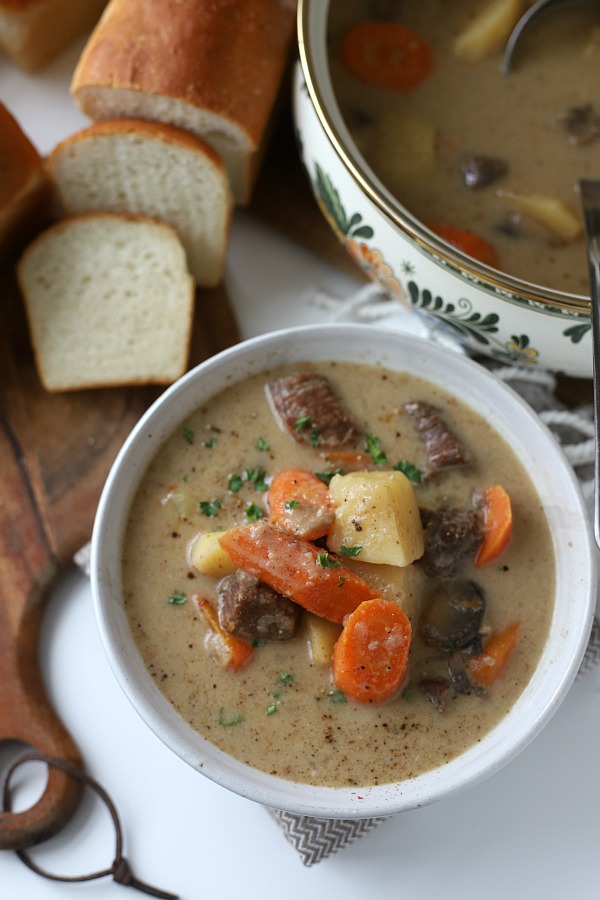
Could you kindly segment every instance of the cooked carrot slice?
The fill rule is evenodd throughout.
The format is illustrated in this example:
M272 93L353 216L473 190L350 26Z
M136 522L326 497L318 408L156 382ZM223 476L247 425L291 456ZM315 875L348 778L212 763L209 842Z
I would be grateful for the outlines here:
M497 680L503 671L518 640L520 628L519 623L512 623L503 630L491 636L485 644L482 655L469 657L467 661L468 668L474 680L484 686L490 686Z
M377 596L369 584L353 572L332 554L318 548L314 545L266 522L262 521L253 524L234 527L220 538L220 544L235 564L241 569L253 575L304 608L331 621L341 623L362 601Z
M377 702L390 698L397 692L405 677L412 632L410 622L401 607L393 601L377 598L362 603L348 618L334 648L332 664L333 677L336 687L349 697L359 702Z
M196 605L205 618L215 638L212 648L220 664L225 668L230 667L236 671L246 664L253 654L253 648L239 638L227 632L220 624L217 612L211 602L199 595L194 595L193 599Z
M430 44L421 37L398 23L377 20L362 22L348 29L343 35L340 47L340 56L344 65L355 77L372 86L402 92L409 92L419 86L430 74L433 68L434 58Z
M512 530L512 509L509 495L501 485L492 485L486 488L483 498L484 532L483 539L475 559L475 566L481 567L497 558L505 548L510 538Z
M472 232L440 223L428 223L429 228L453 246L470 256L485 264L495 268L499 266L499 257L494 247L480 236Z
M294 468L281 471L272 478L267 495L270 522L299 537L309 540L315 540L326 535L334 520L334 504L326 484L312 472L308 470Z

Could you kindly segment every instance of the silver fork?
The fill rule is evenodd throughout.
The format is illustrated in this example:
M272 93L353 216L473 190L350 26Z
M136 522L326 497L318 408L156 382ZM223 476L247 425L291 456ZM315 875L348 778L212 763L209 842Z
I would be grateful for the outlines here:
M594 514L594 532L596 543L600 548L600 181L588 180L581 180L579 184L583 209L587 242L591 303L593 358L593 380L595 435L595 491Z
M535 18L541 13L549 9L584 3L587 5L600 5L600 0L537 0L522 16L517 23L508 40L505 49L501 69L504 74L508 74L511 68L515 47L524 31Z

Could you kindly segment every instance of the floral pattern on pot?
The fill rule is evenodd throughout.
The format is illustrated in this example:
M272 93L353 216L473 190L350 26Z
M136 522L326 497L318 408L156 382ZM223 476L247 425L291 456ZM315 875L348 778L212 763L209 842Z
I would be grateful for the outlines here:
M313 183L313 191L324 216L352 258L370 279L380 283L387 296L437 319L442 323L462 342L481 347L482 352L508 363L526 365L536 365L540 353L532 346L528 334L512 335L504 342L493 336L500 331L500 317L496 312L483 315L475 310L470 300L461 297L456 303L446 302L441 296L434 296L429 289L420 289L415 280L410 280L405 288L379 249L370 247L366 242L356 240L372 238L375 233L373 227L364 223L362 215L356 212L348 217L338 191L319 164L315 163L316 178ZM578 334L570 336L572 340L580 340L586 326L573 326L569 331ZM415 272L412 262L404 261L400 266L407 276Z

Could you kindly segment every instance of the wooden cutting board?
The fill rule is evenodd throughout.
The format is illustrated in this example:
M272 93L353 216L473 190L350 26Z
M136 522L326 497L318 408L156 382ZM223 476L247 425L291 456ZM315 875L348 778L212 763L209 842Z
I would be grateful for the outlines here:
M156 388L122 388L48 395L39 382L30 347L23 308L11 272L0 273L2 288L0 315L0 679L0 739L19 740L44 753L81 765L79 752L49 704L37 663L37 643L46 600L76 552L90 537L97 502L111 464L131 428L160 391ZM30 846L56 833L75 811L80 795L80 784L59 770L51 768L46 790L36 805L21 813L0 812L0 849ZM195 364L238 340L237 327L223 289L198 292L196 318L190 364Z

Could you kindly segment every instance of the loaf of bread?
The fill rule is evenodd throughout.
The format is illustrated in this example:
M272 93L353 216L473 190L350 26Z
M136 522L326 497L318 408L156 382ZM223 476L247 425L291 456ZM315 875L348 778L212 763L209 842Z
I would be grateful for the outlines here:
M22 130L20 125L6 107L0 103L0 262L5 263L18 253L40 228L48 224L52 200L50 181L45 173L43 161L35 147Z
M66 215L105 211L148 215L162 220L176 229L185 248L190 270L199 286L214 287L223 276L231 219L233 201L225 168L215 151L199 138L180 129L154 122L121 119L100 122L70 136L55 147L48 160L48 168Z
M295 0L111 0L81 54L72 79L71 90L78 107L94 121L119 117L148 119L172 124L196 134L216 149L227 167L236 203L246 204L250 199L280 88L286 71L295 32Z
M194 298L194 282L188 270L182 244L173 228L148 217L104 213L66 218L39 234L23 253L17 264L17 279L24 301L38 371L45 389L54 392L120 385L167 384L178 378L186 369L190 344Z
M12 60L18 66L26 71L35 72L64 50L74 39L94 25L106 4L106 0L0 0L0 47Z

